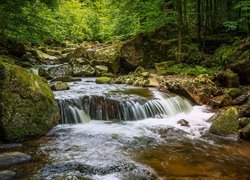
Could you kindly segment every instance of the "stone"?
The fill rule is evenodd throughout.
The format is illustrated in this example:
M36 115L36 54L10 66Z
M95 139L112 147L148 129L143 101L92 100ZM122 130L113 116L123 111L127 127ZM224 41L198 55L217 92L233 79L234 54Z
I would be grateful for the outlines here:
M217 96L213 98L209 101L209 105L213 107L225 107L231 105L232 99L229 95L225 94L223 95Z
M143 76L145 78L149 78L150 77L150 73L148 72L144 72L140 74L142 75L140 76Z
M95 74L95 70L92 66L88 65L82 65L81 67L77 67L77 66L72 67L72 72L73 76L84 77L91 77L92 75L92 78Z
M11 180L15 178L13 177L17 174L13 171L7 170L0 170L0 179L3 180Z
M238 88L240 84L238 75L231 70L229 69L227 69L227 70L219 72L217 75L217 78L222 85L228 88Z
M52 56L41 51L36 49L35 48L32 52L35 57L36 58L42 62L48 64L52 64L57 62L58 58L59 57L53 56Z
M48 71L53 77L61 77L69 75L71 73L70 70L70 66L67 64L61 64L63 65L59 65L54 67L49 68Z
M74 82L83 80L80 78L73 78L68 76L65 76L61 77L57 77L51 80L51 82L59 81L64 82Z
M51 86L51 90L56 91L58 91L69 90L70 88L68 84L64 82L59 82L61 81L57 82L52 85Z
M230 67L233 71L239 75L241 84L250 84L250 61L249 56L250 58L250 53L249 51L248 57L247 57L244 59L235 63L230 65Z
M20 141L34 137L40 136L45 134L53 127L58 123L60 119L60 115L57 103L55 99L54 95L49 86L44 80L44 79L36 75L30 73L25 69L18 66L14 64L12 58L5 56L0 56L0 125L0 140L7 141Z
M107 73L108 73L108 67L106 66L99 65L95 66L96 77L97 76L102 76Z
M244 117L243 117L239 119L239 124L241 128L242 128L246 127L249 123L250 125L250 118Z
M188 121L184 119L182 119L178 121L177 124L180 124L182 126L190 127L190 126Z
M231 107L222 113L217 116L213 121L209 131L214 134L219 135L232 135L236 136L238 135L239 121L239 116L237 112L237 109L233 107Z
M241 129L240 129L239 133L240 131L240 139L241 139L245 140L250 141L250 124L248 124L248 125Z
M95 82L98 84L109 84L111 82L111 78L107 77L100 77L95 79L97 80Z
M53 77L49 72L49 71L43 68L39 68L38 71L38 75L48 80L54 79L53 78Z
M4 153L1 153L0 156L0 168L5 167L19 163L21 163L29 161L31 158L32 157L28 155L20 152L8 152Z
M250 102L246 102L248 103L241 105L238 109L240 117L250 117Z
M242 105L248 101L248 96L244 95L242 95L232 100L231 105Z
M236 98L242 95L243 93L243 91L239 88L230 88L226 90L226 94L229 94L232 98Z

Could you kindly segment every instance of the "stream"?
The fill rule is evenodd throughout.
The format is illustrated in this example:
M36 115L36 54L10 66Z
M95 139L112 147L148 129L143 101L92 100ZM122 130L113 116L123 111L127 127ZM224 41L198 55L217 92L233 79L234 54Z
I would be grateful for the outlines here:
M32 156L32 161L25 164L12 166L11 169L17 172L17 177L21 179L124 179L143 179L208 178L248 179L250 175L250 147L248 142L240 142L232 138L215 136L207 133L211 123L206 121L213 115L208 106L195 106L185 98L171 94L163 93L153 88L142 88L123 85L97 85L94 78L85 78L81 81L69 83L71 90L54 92L61 111L61 122L48 133L45 137L25 142L22 147L16 148ZM183 125L179 120L185 121Z

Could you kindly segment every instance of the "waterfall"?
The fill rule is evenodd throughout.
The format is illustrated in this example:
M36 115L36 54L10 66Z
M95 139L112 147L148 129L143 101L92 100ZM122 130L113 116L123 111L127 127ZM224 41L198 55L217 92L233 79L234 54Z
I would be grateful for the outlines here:
M76 123L85 123L92 119L93 120L103 120L114 121L118 122L123 121L140 120L150 118L164 118L168 117L184 112L191 112L192 106L189 101L179 96L165 97L162 93L155 91L155 99L148 99L140 97L132 97L128 98L116 97L111 97L103 95L87 95L73 99L58 99L58 103L60 107L61 111L61 124Z

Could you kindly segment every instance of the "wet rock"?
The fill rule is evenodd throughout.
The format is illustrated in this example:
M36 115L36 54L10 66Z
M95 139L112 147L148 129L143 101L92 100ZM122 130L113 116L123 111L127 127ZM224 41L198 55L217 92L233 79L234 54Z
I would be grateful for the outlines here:
M100 77L95 79L97 80L95 82L98 84L109 84L111 82L111 78L107 77Z
M207 104L214 95L221 95L222 91L215 83L211 81L210 77L206 75L201 75L194 78L185 76L186 77L182 76L173 75L171 76L166 76L162 79L161 86L167 88L165 89L173 93L181 95L185 97L198 104Z
M250 118L244 117L243 117L239 119L239 124L241 128L242 128L246 127L249 123L250 125Z
M49 68L49 70L48 70L50 74L54 77L61 77L69 75L71 73L70 70L70 66L67 64L62 64L64 65L60 65L55 67Z
M177 124L180 124L182 126L190 127L190 126L188 121L184 119L182 119L178 121Z
M19 163L21 163L29 161L31 158L32 157L28 155L23 153L17 152L8 152L0 154L0 167L4 167Z
M0 179L3 180L10 180L15 178L13 177L17 174L13 171L7 170L0 170Z
M210 128L210 132L214 134L221 135L238 135L239 121L238 122L239 116L237 112L237 109L236 109L232 107L222 113L218 115L215 119L213 119L212 125Z
M81 81L81 79L79 78L73 78L68 76L65 76L61 77L57 77L51 80L51 82L59 81L64 82L72 82Z
M77 67L77 66L72 67L72 72L73 76L84 77L84 76L89 77L93 76L92 77L95 75L95 70L92 66L88 65L82 65L81 67Z
M102 76L108 72L108 67L106 66L97 65L99 66L95 66L96 77L97 76Z
M22 144L17 143L13 143L11 144L0 144L0 149L10 149L22 147Z
M244 140L250 141L250 124L248 124L248 125L241 129L240 129L239 133L240 131L240 138Z
M227 69L227 70L219 72L217 75L217 78L222 85L228 88L232 88L236 87L235 88L239 87L240 84L238 75L229 69Z
M0 139L7 141L19 141L30 138L36 136L40 136L46 134L53 126L59 122L60 116L57 103L51 90L48 84L44 80L44 79L34 74L30 74L27 70L15 65L12 61L12 59L4 56L5 57L0 57L0 115Z
M225 94L224 95L218 96L217 96L213 98L209 101L209 105L211 105L213 107L225 107L231 105L232 101L232 99L229 95Z
M238 97L237 98L232 100L231 104L234 105L242 105L248 101L248 96L244 95L242 95Z
M56 91L69 90L70 88L68 84L64 82L59 82L61 81L55 83L51 86L51 90Z
M69 163L54 164L45 166L42 170L42 173L45 178L50 178L54 179L57 176L64 176L67 174L71 174L72 176L76 176L83 177L87 175L103 175L112 174L118 172L125 172L134 170L136 167L135 165L131 163L121 162L119 164L115 165L106 166L102 167L94 166L89 165L76 162L67 162Z
M38 75L45 78L45 79L49 80L53 79L53 77L49 72L48 70L41 68L39 68L38 71Z

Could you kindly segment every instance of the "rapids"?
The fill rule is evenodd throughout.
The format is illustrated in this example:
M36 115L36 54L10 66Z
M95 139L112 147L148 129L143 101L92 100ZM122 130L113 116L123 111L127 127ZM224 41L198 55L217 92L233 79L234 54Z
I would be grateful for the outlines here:
M75 179L79 178L94 179L143 179L194 178L244 178L249 176L250 145L246 143L241 144L231 139L224 139L213 136L207 133L211 123L207 121L213 114L207 107L193 105L187 99L175 95L162 93L153 88L141 88L122 85L99 85L94 82L95 78L86 78L79 82L69 83L71 89L67 91L56 91L55 95L61 110L61 122L43 138L26 142L22 148L29 154L33 154L34 161L22 166L13 167L14 170L20 170L18 176L22 179ZM182 126L177 122L182 119L189 121L189 126Z

